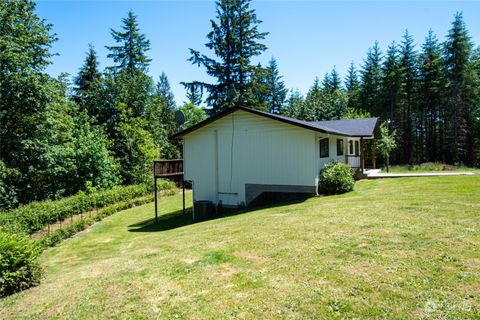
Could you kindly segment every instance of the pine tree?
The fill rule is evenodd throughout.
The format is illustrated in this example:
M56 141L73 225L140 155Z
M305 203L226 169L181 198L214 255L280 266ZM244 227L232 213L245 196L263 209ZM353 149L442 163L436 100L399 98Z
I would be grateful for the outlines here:
M246 105L253 107L258 110L267 111L269 110L269 93L270 89L269 76L269 70L258 63L256 67L253 70L250 76L249 83L251 88L246 95Z
M111 35L118 44L117 46L106 46L107 49L112 52L107 55L108 58L112 58L115 64L114 66L109 67L115 74L123 72L132 77L136 75L138 71L145 74L151 61L146 55L146 53L150 48L150 43L144 34L140 33L136 15L131 11L129 11L126 18L122 19L122 31L116 31L111 28Z
M321 86L324 92L331 92L333 90L331 86L332 81L329 73L325 73L324 78L322 80Z
M98 68L98 59L95 51L92 45L90 44L84 63L74 80L73 97L73 101L75 101L80 108L87 110L90 116L97 117L101 112L101 102L97 100L101 89L102 76Z
M153 81L147 74L149 64L151 60L146 56L146 52L150 49L150 42L146 39L145 35L140 32L136 16L129 10L127 17L122 19L122 31L111 30L111 34L118 46L105 46L111 52L106 56L113 59L114 65L107 68L109 72L106 76L107 95L109 95L108 108L115 108L121 104L126 104L130 110L132 117L138 117L143 116L146 107L150 102L150 96L153 89ZM118 120L118 112L114 110L108 110L106 113L111 115L110 122Z
M345 86L348 96L348 103L347 107L351 110L356 110L360 108L359 96L360 90L360 83L358 79L358 75L353 61L352 61L347 72L347 75L345 79Z
M176 132L176 125L175 117L176 105L175 98L171 90L167 76L163 73L162 73L156 86L151 105L147 109L146 116L150 129L155 141L155 143L160 150L163 158L171 159L179 157L179 151L178 146L168 139L169 137Z
M279 74L278 66L276 60L272 57L267 67L267 81L266 81L268 89L267 94L267 103L269 112L277 114L282 114L286 98L287 92L284 82Z
M285 115L292 118L302 119L301 114L303 114L302 110L304 106L304 99L302 95L299 90L295 90L295 91L292 90L289 97L287 101L287 107L285 111Z
M185 86L186 90L186 97L188 100L187 104L188 103L192 104L193 106L198 107L202 104L203 98L202 100L203 94L203 88L200 86L194 83L181 83Z
M318 114L318 108L322 102L323 94L319 79L315 78L314 82L307 94L302 108L298 118L302 120L312 121L317 120Z
M448 139L447 144L451 146L451 150L447 154L447 161L455 162L471 163L472 129L470 115L471 108L472 103L471 98L472 93L471 89L472 81L468 66L472 47L471 41L461 13L456 13L445 44L445 61L447 69L447 95L449 98L447 103L448 107L447 115L448 131Z
M416 115L418 86L418 54L415 49L413 37L409 33L407 29L404 34L400 50L400 58L402 71L403 73L401 102L403 109L403 116L400 124L401 130L398 134L404 145L399 148L403 150L403 163L411 163L413 159L418 163L423 156L423 147L419 142L422 138L418 135L423 135L422 129L419 124L418 119L414 116Z
M191 57L189 61L205 68L208 75L216 79L216 83L212 84L199 82L208 92L207 104L212 107L212 112L215 113L227 108L235 106L249 106L248 101L252 87L249 80L251 75L255 70L255 66L251 65L251 59L266 50L266 46L259 42L265 38L267 33L258 31L258 25L262 22L256 18L255 10L249 8L250 0L217 0L216 5L217 14L216 21L211 19L212 31L207 34L208 42L205 47L214 52L217 60L202 54L198 51L190 49Z
M402 92L402 84L403 76L397 43L393 42L389 45L382 68L382 103L383 107L378 116L387 121L389 131L403 132L401 125L405 120L403 117L404 115L399 102ZM393 155L397 162L401 159L401 155ZM401 141L397 143L402 146L399 150L403 149L403 145Z
M445 153L445 130L444 125L445 115L443 105L444 86L445 88L442 55L442 49L433 31L429 30L428 34L422 47L422 52L420 56L420 105L419 110L422 116L422 120L426 133L425 139L426 151L426 161L446 161L443 157Z
M369 49L361 71L361 82L360 101L362 105L362 109L368 112L374 116L378 115L381 108L381 52L377 42L375 42L374 46Z
M383 103L383 108L379 114L384 120L389 119L398 125L398 122L402 122L400 118L401 114L399 108L399 101L401 93L403 76L397 43L393 42L389 45L382 68L382 81Z
M341 90L342 88L341 80L340 76L336 70L336 68L334 67L330 75L330 88L332 91Z

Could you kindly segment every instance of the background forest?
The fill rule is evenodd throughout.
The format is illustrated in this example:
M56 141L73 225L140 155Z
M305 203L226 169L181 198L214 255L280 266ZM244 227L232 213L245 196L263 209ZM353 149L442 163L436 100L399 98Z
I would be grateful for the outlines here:
M34 2L26 0L0 0L0 208L12 208L35 200L54 199L84 191L108 189L114 186L150 182L153 159L181 157L179 143L169 139L170 135L226 108L245 106L310 121L375 116L387 124L390 132L396 132L397 148L390 157L394 164L409 164L430 161L480 166L480 48L471 41L461 13L455 14L445 41L441 43L431 30L418 48L415 40L406 30L401 43L392 42L388 48L381 48L375 42L359 67L352 62L349 72L343 77L334 69L320 80L316 78L306 94L286 88L274 57L267 65L256 64L254 59L267 49L262 42L269 34L260 30L261 22L249 6L250 0L220 0L216 3L217 15L211 22L211 31L207 34L206 53L190 48L190 62L203 68L214 81L208 83L197 81L184 83L188 101L177 106L166 75L162 73L157 80L148 75L150 42L142 32L134 13L129 11L121 22L121 28L110 30L114 46L108 46L110 65L103 70L99 69L98 58L93 46L88 46L84 62L77 75L53 78L44 71L54 54L50 49L57 37L52 31L52 26L36 14ZM185 116L185 122L179 125L174 114L180 109Z

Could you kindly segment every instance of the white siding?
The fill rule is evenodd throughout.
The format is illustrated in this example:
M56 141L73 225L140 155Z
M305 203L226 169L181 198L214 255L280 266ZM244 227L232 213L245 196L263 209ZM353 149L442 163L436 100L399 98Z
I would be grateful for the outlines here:
M217 198L215 162L216 158L215 135L215 129L218 135L218 199L229 205L239 205L245 203L245 184L262 184L314 186L318 173L318 143L315 132L243 111L239 110L184 136L184 160L185 180L193 180L194 194L194 200L209 200L216 202ZM330 152L336 152L335 140Z
M319 172L324 166L326 164L336 160L336 161L345 163L346 159L345 155L347 151L347 139L344 137L331 134L317 133L315 135L316 142L315 146L316 158L316 176L318 177ZM324 138L329 138L329 158L320 158L320 140ZM344 141L344 152L342 156L337 156L337 139L340 139Z

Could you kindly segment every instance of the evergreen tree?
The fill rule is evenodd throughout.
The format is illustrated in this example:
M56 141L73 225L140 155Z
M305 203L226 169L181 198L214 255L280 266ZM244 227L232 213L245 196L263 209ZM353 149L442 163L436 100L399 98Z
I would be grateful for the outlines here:
M186 97L188 100L188 102L196 107L200 106L202 103L203 92L203 88L195 83L191 83L187 84L182 82L184 85L186 89Z
M332 91L341 90L342 88L341 80L340 76L336 70L336 68L334 67L330 75L330 88Z
M300 112L298 118L301 120L313 121L317 120L318 114L318 109L322 102L323 94L319 79L316 77L312 86L309 90L305 98L304 102L303 107Z
M266 81L268 89L267 96L267 103L269 112L277 114L282 114L287 94L287 90L283 81L282 80L283 77L279 75L278 65L275 59L271 58L267 67L267 81Z
M448 133L447 135L448 139L447 144L452 147L447 154L447 161L456 162L471 163L471 156L473 141L471 136L472 122L470 117L472 108L472 76L468 67L472 46L470 38L461 13L456 13L445 44L445 55L447 86L448 106L447 113Z
M160 149L162 157L168 159L178 158L179 154L179 148L168 138L176 132L176 126L175 118L176 104L174 95L171 90L170 84L166 75L162 73L156 86L151 103L147 109L146 118L148 122L150 130L154 138L156 146Z
M246 105L262 111L269 111L269 97L270 91L269 74L269 70L258 63L256 67L253 70L249 80L250 88L247 97L247 101Z
M118 44L117 46L106 46L107 49L112 52L107 55L108 58L112 58L115 64L114 66L108 67L116 74L120 72L133 77L139 72L144 73L146 72L151 61L146 55L146 53L150 48L150 43L144 34L140 33L136 15L131 11L129 11L126 18L122 19L122 31L116 31L111 28L111 35Z
M126 104L131 111L133 117L138 117L143 116L146 107L150 102L150 96L153 89L153 81L147 74L149 64L151 60L147 57L146 53L150 48L150 42L146 39L145 35L140 32L136 16L129 10L127 17L122 19L122 31L111 30L111 34L118 46L105 46L111 52L106 56L113 59L114 65L107 68L109 72L106 79L108 92L112 101L109 102L109 107L114 109L106 112L111 114L110 122L118 121L118 114L115 113L115 108L120 104Z
M325 73L324 77L322 81L321 86L324 92L330 92L334 89L331 86L332 81L329 73Z
M418 54L415 49L413 37L409 33L407 29L404 34L400 50L400 57L402 72L403 73L401 102L403 109L402 121L399 125L399 136L403 144L398 147L403 151L403 163L411 163L413 160L418 163L423 156L423 147L420 142L422 140L421 136L423 133L418 120L415 116L417 109L418 85Z
M99 99L102 82L102 76L98 68L98 59L95 51L92 45L89 45L89 47L85 61L78 74L74 80L73 97L72 97L79 107L88 111L89 115L95 117L100 116L101 113L102 103Z
M403 110L401 107L400 102L403 85L403 71L401 64L398 47L396 43L392 42L388 48L384 62L382 66L382 93L383 95L382 100L383 108L377 116L379 116L384 120L388 120L388 130L391 131L402 132L403 127L400 125L405 122ZM403 157L397 154L394 158L398 161ZM400 140L397 144L404 146Z
M384 97L383 99L384 107L378 115L385 119L389 119L393 121L397 121L399 116L398 103L402 88L402 70L400 62L398 47L395 42L392 42L388 48L384 62L382 66L382 90Z
M295 90L295 91L292 90L289 97L287 101L287 107L285 111L285 115L289 117L300 119L302 119L303 110L304 104L304 99L302 95L299 90Z
M249 8L250 0L218 0L216 4L217 14L216 21L211 19L212 31L207 34L208 42L205 47L214 52L217 60L202 54L198 51L190 49L191 55L190 61L194 64L205 67L207 74L217 80L215 84L197 82L208 91L207 104L212 107L212 112L215 113L227 108L235 106L253 106L247 105L252 87L249 79L255 68L251 63L251 59L266 50L266 46L258 41L264 40L267 33L258 31L258 25L262 22L256 18L255 10Z
M352 110L356 110L360 108L359 94L360 92L360 83L358 77L357 71L353 62L353 60L349 67L345 81L345 86L348 96L348 103L347 107Z
M426 133L425 139L426 151L426 161L446 161L443 157L445 153L445 131L444 124L445 114L443 104L444 87L445 87L442 56L442 49L433 31L429 30L428 34L422 47L422 52L420 58L420 108L422 120Z
M377 42L375 42L374 46L368 50L366 59L365 59L363 67L361 71L361 82L360 101L362 105L362 109L368 112L374 116L378 114L381 108L381 52Z

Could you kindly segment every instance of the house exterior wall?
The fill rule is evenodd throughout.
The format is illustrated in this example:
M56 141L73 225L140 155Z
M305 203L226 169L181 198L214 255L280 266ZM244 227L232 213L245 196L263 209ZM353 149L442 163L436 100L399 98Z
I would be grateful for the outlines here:
M346 157L345 157L347 150L347 138L343 136L333 135L335 134L319 133L315 133L315 137L316 143L315 142L316 166L316 177L318 178L319 173L322 168L327 164L333 161L336 161L346 163ZM328 137L329 141L329 156L324 158L320 158L320 140ZM344 149L343 155L337 156L337 139L343 139Z
M319 150L316 132L240 110L215 121L184 136L184 163L185 179L193 182L193 193L194 201L201 200L210 200L216 204L220 199L224 205L246 205L245 185L264 185L315 186L319 170ZM332 146L331 152L336 155L336 140L331 141Z

